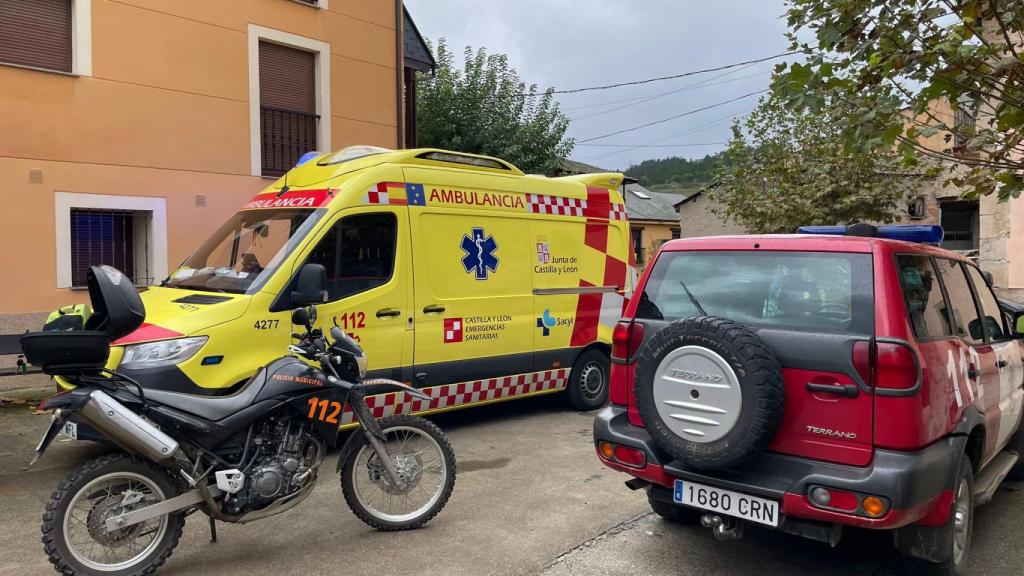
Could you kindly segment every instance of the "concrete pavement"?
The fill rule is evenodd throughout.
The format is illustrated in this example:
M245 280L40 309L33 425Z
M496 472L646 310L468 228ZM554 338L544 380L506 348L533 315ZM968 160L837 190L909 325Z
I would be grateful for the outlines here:
M218 524L220 543L209 544L205 515L190 516L179 546L159 575L340 574L539 574L544 576L597 574L808 575L899 574L888 538L878 533L851 531L837 550L787 535L750 528L744 541L717 543L706 530L669 524L650 514L643 492L631 492L621 484L627 478L602 466L595 459L590 433L592 415L560 409L555 398L544 397L440 416L434 420L450 435L460 464L455 491L446 509L423 529L404 533L379 533L365 526L349 512L340 493L332 456L326 461L317 490L307 501L282 515L244 526ZM99 453L97 447L60 441L33 470L21 472L48 419L17 406L0 408L0 576L24 576L53 574L39 543L39 521L48 494L68 469ZM1024 547L1017 545L1024 530L1024 493L1014 485L1001 490L992 503L978 512L972 574L999 576L1024 574Z

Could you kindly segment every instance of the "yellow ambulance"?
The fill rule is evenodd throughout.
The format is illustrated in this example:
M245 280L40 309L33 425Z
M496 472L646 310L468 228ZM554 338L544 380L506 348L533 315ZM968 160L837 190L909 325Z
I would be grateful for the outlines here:
M306 160L245 204L162 283L143 292L147 322L135 332L113 343L109 367L152 387L197 394L231 394L263 365L284 353L291 340L290 310L305 303L295 284L300 270L307 263L323 264L327 272L327 290L317 303L319 325L339 325L362 344L369 359L369 377L385 377L412 383L432 397L429 402L387 393L367 398L377 417L402 412L427 413L564 390L573 407L590 410L606 402L611 331L633 286L628 225L621 191L623 174L609 173L553 178L528 175L501 159L432 149L393 151L361 145Z

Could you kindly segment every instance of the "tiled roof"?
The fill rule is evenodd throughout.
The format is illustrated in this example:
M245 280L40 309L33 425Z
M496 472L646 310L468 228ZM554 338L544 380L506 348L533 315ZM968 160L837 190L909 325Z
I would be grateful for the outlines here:
M625 199L628 217L632 220L651 220L679 222L679 215L675 208L675 204L683 198L677 194L650 191L638 184L626 184Z

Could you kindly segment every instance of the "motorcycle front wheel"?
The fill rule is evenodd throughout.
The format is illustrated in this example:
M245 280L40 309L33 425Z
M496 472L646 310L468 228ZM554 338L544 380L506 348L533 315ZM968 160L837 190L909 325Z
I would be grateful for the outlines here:
M341 487L345 500L355 515L368 525L382 531L399 531L420 527L437 515L447 502L454 488L456 473L454 452L444 433L434 424L421 417L401 415L386 417L378 421L387 439L383 444L399 476L399 484L394 484L376 453L363 434L359 431L353 436L348 450L342 454Z
M181 514L168 514L121 529L107 530L106 519L177 496L177 485L165 471L147 462L120 452L94 459L73 471L58 485L46 507L42 522L42 542L48 558L60 573L66 575L141 576L151 574L168 558L179 540L184 522Z

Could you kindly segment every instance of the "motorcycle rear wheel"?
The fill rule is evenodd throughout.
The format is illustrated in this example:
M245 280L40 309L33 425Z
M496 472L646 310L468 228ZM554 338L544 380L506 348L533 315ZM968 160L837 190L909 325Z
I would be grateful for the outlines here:
M366 524L381 531L398 531L418 528L436 516L446 504L453 490L456 476L456 463L453 449L443 432L429 420L415 416L400 415L382 418L379 423L386 437L384 444L405 486L394 486L363 433L356 432L341 457L345 459L341 469L341 490L351 511Z
M127 511L177 496L178 486L168 474L150 463L123 453L113 453L94 459L74 470L59 484L51 496L42 519L42 542L47 556L58 572L67 576L95 575L114 576L142 576L151 574L167 560L181 536L184 520L180 513L166 515L119 530L109 531L105 530L105 520Z

